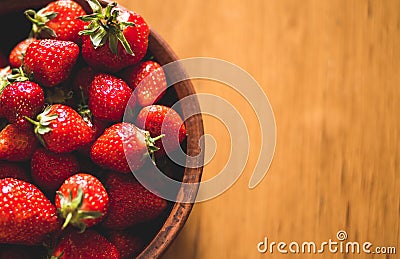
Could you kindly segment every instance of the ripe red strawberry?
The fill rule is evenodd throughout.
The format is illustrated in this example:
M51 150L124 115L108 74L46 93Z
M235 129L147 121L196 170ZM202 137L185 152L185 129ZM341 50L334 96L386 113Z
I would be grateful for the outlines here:
M121 259L129 259L134 258L140 253L144 246L144 242L143 239L129 231L125 230L112 230L108 233L107 237L109 241L115 245L119 252L120 256Z
M33 23L32 30L30 36L37 38L53 38L66 41L72 41L78 44L81 43L81 36L77 33L84 29L85 23L77 18L86 14L83 8L76 2L69 0L58 0L50 3L38 12L31 10L25 11L25 14L29 20Z
M123 80L112 75L106 74L97 74L94 78L91 84L89 92L89 101L88 106L94 117L98 119L105 120L110 122L121 121L127 105L129 100L129 106L135 106L135 101L134 97L130 100L132 94L132 90Z
M116 3L110 3L104 10L96 0L87 0L95 15L89 15L82 17L82 20L90 23L81 34L83 34L82 55L86 62L95 69L111 72L116 72L124 68L137 63L145 56L147 50L148 42L149 28L143 17L136 13L116 7Z
M105 186L108 192L109 198L109 204L108 215L101 225L109 229L123 229L134 225L140 223L152 220L158 217L163 212L167 205L167 201L149 191L138 182L137 182L132 174L128 174L110 173L105 181Z
M93 230L86 230L85 232L81 233L75 231L69 232L64 236L62 238L58 245L55 248L52 254L52 258L71 259L85 258L86 259L119 259L120 257L119 253L116 247L111 243L103 236L97 232Z
M90 156L95 163L105 168L106 168L123 173L128 173L136 170L143 166L146 161L145 157L149 154L150 155L158 149L154 146L154 142L159 138L151 138L148 132L141 130L131 123L122 122L113 125L105 130L105 132L96 140L91 149ZM127 158L129 161L129 165L127 160Z
M181 117L176 111L169 107L160 105L153 105L142 108L137 117L136 121L136 125L140 128L149 131L151 136L154 137L162 134L165 136L160 140L156 141L155 145L160 149L154 154L159 155L165 154L165 152L171 152L177 149L186 136L186 130Z
M153 61L145 61L140 63L135 66L130 67L126 69L122 72L122 77L127 83L134 91L138 104L142 106L146 106L151 105L155 103L162 97L165 92L167 87L167 83L166 79L165 74L162 68L157 62Z
M33 180L37 186L49 193L54 193L62 184L67 178L73 175L79 171L79 165L77 159L74 155L69 153L61 154L57 154L50 151L44 148L40 147L33 154L31 160L31 175Z
M17 44L11 51L9 57L9 63L11 67L16 68L21 67L23 58L28 47L35 39L33 38L26 38Z
M7 178L12 178L20 180L27 182L29 182L29 175L27 171L24 167L19 164L5 161L0 161L0 179Z
M47 235L55 231L59 228L59 221L56 212L55 206L46 198L42 192L33 185L29 183L11 178L0 179L0 208L0 243L33 245L40 244L45 239Z
M29 117L33 117L43 110L45 104L44 93L41 87L37 84L33 82L29 81L17 81L5 87L1 95L0 100L0 109L2 112L4 117L11 123L15 124L19 128L23 130L28 130L32 128L32 126L25 118L25 116ZM26 78L21 80L28 80Z
M23 131L19 129L13 124L8 124L0 133L0 159L10 161L24 161L30 159L34 151L38 147L38 142L33 133L29 131Z
M93 132L91 129L79 114L69 106L60 104L56 104L47 107L44 112L38 115L36 121L29 119L29 121L35 125L35 133L43 145L49 150L56 153L68 153L78 149L86 145L92 141L93 136Z
M107 213L107 208L109 200L108 195L104 187L98 179L92 175L84 173L78 173L68 178L61 186L57 192L57 195L55 201L56 206L61 217L65 219L63 227L64 228L69 224L81 229L83 232L86 228L97 224L103 220Z
M79 55L79 46L73 42L49 39L37 40L31 43L27 49L23 60L24 68L27 74L33 73L34 81L45 87L52 87L66 80L70 74L76 62Z

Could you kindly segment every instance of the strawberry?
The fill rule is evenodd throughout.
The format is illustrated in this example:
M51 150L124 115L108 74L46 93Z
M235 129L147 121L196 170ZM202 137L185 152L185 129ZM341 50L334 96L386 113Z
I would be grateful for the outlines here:
M27 74L33 74L34 81L45 87L52 87L66 80L70 74L76 62L79 55L79 46L73 42L49 39L42 40L36 40L30 44L26 51L23 62L23 66Z
M55 201L60 216L65 219L63 227L64 228L69 224L79 228L83 231L87 228L97 224L103 220L107 213L107 208L109 200L108 195L104 187L98 179L92 175L84 173L78 173L68 178L61 186L57 192L57 195Z
M134 258L140 253L144 246L144 242L142 238L137 235L133 234L131 231L123 230L112 230L108 232L107 238L108 240L115 245L119 252L120 256L121 259L127 259Z
M24 167L19 164L5 161L0 161L0 179L7 178L12 178L20 180L27 182L29 182L29 176L27 171Z
M109 204L108 215L102 224L105 228L120 230L134 225L140 223L152 220L161 215L167 205L167 201L149 191L138 182L136 180L132 174L109 173L105 181L105 186L108 192L109 198Z
M45 102L44 93L41 87L37 84L28 80L23 74L21 69L22 76L17 76L19 81L12 83L4 88L0 98L0 110L2 110L3 116L11 123L15 124L19 128L23 130L28 130L32 128L32 126L25 118L24 116L33 117L43 110Z
M164 137L160 140L156 141L155 144L159 149L155 154L160 155L170 152L172 152L178 148L181 142L185 139L186 135L186 130L181 117L176 111L169 107L161 105L150 105L152 106L147 106L141 109L137 117L135 124L140 128L149 131L152 137L158 136L162 134Z
M116 72L122 69L137 63L145 56L148 45L148 38L150 31L148 26L143 17L136 13L117 7L115 3L110 3L104 10L97 0L87 0L94 13L86 16L81 17L82 20L91 23L80 33L83 34L82 55L85 61L91 66L96 69L108 72Z
M37 122L27 117L30 122L34 124L35 128L35 133L42 144L49 150L56 153L68 153L78 149L86 145L92 141L93 136L93 132L91 129L79 114L69 106L60 104L56 104L47 107L42 113L37 116Z
M76 2L69 0L58 0L50 3L38 12L31 10L25 11L25 15L33 24L30 36L37 38L53 38L66 41L72 41L78 44L81 43L81 36L77 33L84 29L85 23L77 17L87 14L86 13L83 8Z
M97 232L93 230L88 230L82 233L74 231L69 232L63 236L61 240L54 250L51 258L70 259L84 258L87 259L119 259L120 257L119 253L116 247L111 243L103 236Z
M69 153L61 154L57 154L50 151L44 148L40 147L33 153L31 160L31 175L33 180L36 184L39 187L43 190L45 190L49 193L54 193L61 185L66 179L79 171L79 165L77 159L74 155Z
M23 131L19 129L13 124L8 124L0 133L0 159L10 161L24 161L30 159L33 153L38 146L38 142L33 133L29 131Z
M121 79L112 75L106 74L101 73L96 75L93 80L90 87L89 94L89 101L88 106L92 113L95 118L108 121L110 122L121 121L125 111L127 104L134 106L135 104L135 100L134 98L130 100L132 93L132 89Z
M91 149L90 156L95 163L105 168L106 168L123 173L128 173L136 170L143 166L146 160L146 155L151 154L157 150L153 143L161 137L151 138L148 132L141 130L131 123L124 122L113 125L105 130L105 132L96 140Z
M0 208L0 243L17 244L34 245L39 244L45 239L47 235L55 231L59 228L59 223L55 207L44 195L40 190L33 185L29 183L11 178L0 179Z
M134 91L138 104L142 106L146 106L151 105L157 102L163 95L167 87L167 83L166 79L165 74L162 68L157 62L148 60L140 63L135 66L130 67L126 69L122 72L122 77L127 83Z
M11 67L16 68L21 67L22 65L22 61L24 57L26 51L28 47L35 39L33 38L26 38L17 44L11 51L9 55L9 63Z

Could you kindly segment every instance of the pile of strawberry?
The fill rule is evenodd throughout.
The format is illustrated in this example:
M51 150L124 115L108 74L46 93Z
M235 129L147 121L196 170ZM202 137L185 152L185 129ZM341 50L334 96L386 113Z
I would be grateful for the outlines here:
M58 0L37 11L28 10L24 13L33 24L31 33L9 53L8 66L0 70L0 258L131 258L139 253L145 244L145 240L135 230L160 218L166 210L167 201L146 189L135 178L131 171L147 174L150 167L144 165L148 162L158 164L167 154L177 149L187 135L181 116L171 108L159 103L167 87L166 77L162 68L147 52L149 27L139 14L119 8L115 2L103 7L95 0L87 0L94 13L87 14L79 4L71 0ZM135 115L133 122L122 122L126 109Z

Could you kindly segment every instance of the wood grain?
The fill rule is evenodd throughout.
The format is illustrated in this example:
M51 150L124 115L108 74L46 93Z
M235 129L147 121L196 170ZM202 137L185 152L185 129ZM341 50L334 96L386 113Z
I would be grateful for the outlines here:
M400 192L399 160L400 126L399 118L400 104L400 1L356 0L321 1L309 0L263 0L241 1L237 0L167 1L156 0L138 1L124 0L121 4L142 14L155 30L159 32L181 58L203 56L220 58L234 63L245 69L258 81L269 98L275 113L278 139L274 161L267 175L259 186L252 191L246 187L256 161L255 157L260 147L258 124L249 106L244 104L243 99L222 85L205 81L195 81L196 91L218 94L237 106L241 113L250 115L246 117L252 144L250 151L252 155L241 178L224 194L214 199L195 205L187 223L179 236L163 258L280 258L286 255L257 253L256 245L266 237L273 241L310 241L321 242L336 238L337 230L346 230L349 241L371 242L376 246L396 246L399 254L400 246L399 238ZM205 167L204 177L208 178L218 173L227 159L229 137L222 124L205 116L205 130L218 141L218 149L213 161ZM353 258L352 254L326 253L323 258ZM396 256L370 255L368 258L397 258ZM303 255L298 258L321 258L321 255ZM353 257L367 258L365 254Z

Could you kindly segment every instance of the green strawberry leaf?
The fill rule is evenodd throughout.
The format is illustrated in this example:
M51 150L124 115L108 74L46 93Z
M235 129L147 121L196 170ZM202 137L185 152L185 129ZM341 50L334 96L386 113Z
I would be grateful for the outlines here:
M112 53L115 53L113 54L118 55L118 37L117 39L116 35L110 35L109 38L109 47Z
M134 56L134 54L131 48L129 43L127 41L122 31L119 31L116 35L118 39L122 44L124 47L125 51L129 54Z
M93 45L95 49L104 45L107 33L107 32L104 28L99 26L95 33L90 35L90 38Z
M96 32L99 28L100 27L95 25L97 24L93 23L90 23L90 25L85 27L85 30L80 31L78 34L81 35L91 35L96 33Z
M102 7L100 3L96 0L89 0L87 1L90 7L94 13L100 13L101 15L102 11Z
M57 36L56 32L50 28L46 26L45 26L41 28L39 34L40 34L40 38L45 38L43 39L52 38L56 38Z
M94 13L92 14L91 14L83 16L78 17L78 19L79 19L85 22L89 22L97 20L102 18L103 16L103 15L98 13Z
M39 12L39 14L45 17L48 21L53 19L57 17L58 13L56 12L47 13L43 13Z

